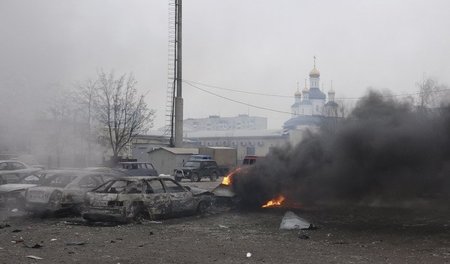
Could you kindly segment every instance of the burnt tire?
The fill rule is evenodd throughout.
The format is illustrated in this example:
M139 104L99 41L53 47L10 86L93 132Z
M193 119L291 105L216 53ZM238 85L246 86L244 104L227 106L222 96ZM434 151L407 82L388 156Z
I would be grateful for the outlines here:
M205 201L201 201L198 205L197 209L197 213L201 214L201 215L205 214L208 210L209 206L210 208L210 203L209 203Z
M191 181L194 182L200 182L201 180L200 176L196 173L195 173L191 175Z
M210 176L210 181L214 182L217 181L218 177L218 174L215 172L213 172Z
M132 221L139 222L145 218L145 215L141 205L137 204L132 204L130 207L129 211L127 213L127 219L128 221Z

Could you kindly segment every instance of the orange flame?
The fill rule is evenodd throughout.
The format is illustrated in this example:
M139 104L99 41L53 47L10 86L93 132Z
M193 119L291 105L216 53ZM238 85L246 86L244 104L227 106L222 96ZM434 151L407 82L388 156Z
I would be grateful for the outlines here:
M282 206L283 202L284 202L285 198L283 195L279 195L279 196L273 199L268 201L267 203L262 206L262 208L275 207L277 207Z
M232 181L232 177L239 171L240 171L240 168L236 168L236 169L227 174L223 179L221 184L224 185L228 186L231 185Z

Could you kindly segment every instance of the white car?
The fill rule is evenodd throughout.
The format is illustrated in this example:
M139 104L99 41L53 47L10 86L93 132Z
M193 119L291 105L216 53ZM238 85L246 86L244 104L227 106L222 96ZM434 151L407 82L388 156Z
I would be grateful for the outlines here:
M0 160L0 184L15 183L22 183L23 179L31 175L37 175L42 170L41 168L29 166L19 161L15 160Z
M80 212L80 207L82 204L85 193L91 190L109 180L118 177L125 175L117 171L109 173L84 170L73 170L50 170L45 172L44 177L39 186L28 188L25 194L25 206L27 211L34 212L48 212L69 211Z

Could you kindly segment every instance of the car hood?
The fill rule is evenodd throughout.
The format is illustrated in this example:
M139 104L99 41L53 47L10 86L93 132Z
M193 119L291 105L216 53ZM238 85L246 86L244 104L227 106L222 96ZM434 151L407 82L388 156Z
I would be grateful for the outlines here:
M10 192L26 190L26 189L37 186L36 184L3 184L5 185L0 185L0 194L2 193L6 193Z
M195 195L206 194L211 194L211 192L207 190L196 187L190 187L191 192Z

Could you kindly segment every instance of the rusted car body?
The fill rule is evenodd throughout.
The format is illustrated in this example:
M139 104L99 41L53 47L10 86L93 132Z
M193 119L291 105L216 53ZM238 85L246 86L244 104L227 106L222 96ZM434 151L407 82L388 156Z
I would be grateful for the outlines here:
M27 211L36 212L54 212L72 210L79 213L85 193L91 190L105 182L111 179L120 177L125 175L119 172L108 173L85 170L73 170L50 170L45 172L43 179L39 184L39 186L32 187L27 189L25 195L25 207Z
M202 213L211 205L213 195L210 191L182 186L171 178L162 176L156 177L130 176L112 180L87 193L85 199L83 218L90 221L112 221L127 222L141 217L150 219L187 214L198 212Z

